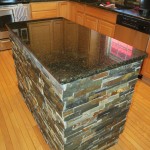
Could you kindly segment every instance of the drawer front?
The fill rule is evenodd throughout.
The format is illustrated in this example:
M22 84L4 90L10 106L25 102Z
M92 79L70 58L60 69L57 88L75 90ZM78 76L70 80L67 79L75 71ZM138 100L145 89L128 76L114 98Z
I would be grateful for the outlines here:
M45 11L50 10L57 9L57 4L59 3L55 2L40 2L38 3L31 3L31 11Z
M51 11L46 11L36 12L32 12L32 19L39 19L42 18L40 19L45 18L57 17L58 15L57 14L57 10L49 10Z

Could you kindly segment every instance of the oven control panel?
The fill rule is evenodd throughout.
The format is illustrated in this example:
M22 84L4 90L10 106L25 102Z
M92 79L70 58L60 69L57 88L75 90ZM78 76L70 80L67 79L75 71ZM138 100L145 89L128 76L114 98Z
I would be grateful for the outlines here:
M134 29L135 30L148 34L150 34L150 21L149 21L142 19L126 15L122 14L119 14L117 17L117 21L116 23L123 26Z

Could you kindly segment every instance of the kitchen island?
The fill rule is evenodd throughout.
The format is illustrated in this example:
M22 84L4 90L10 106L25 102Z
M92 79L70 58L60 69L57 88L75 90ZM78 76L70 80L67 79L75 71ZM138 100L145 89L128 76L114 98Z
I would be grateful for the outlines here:
M123 131L130 105L132 96L142 62L146 55L145 53L126 44L101 34L95 31L62 18L52 18L54 19L39 20L9 24L8 28L13 45L13 52L18 80L18 85L21 92L27 105L37 122L47 142L53 150L91 150L106 149L115 144L117 141L121 132Z

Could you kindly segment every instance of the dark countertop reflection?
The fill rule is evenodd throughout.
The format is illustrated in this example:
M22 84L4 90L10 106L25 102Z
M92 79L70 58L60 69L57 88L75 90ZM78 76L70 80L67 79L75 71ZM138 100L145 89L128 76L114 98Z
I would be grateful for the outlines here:
M95 31L82 26L65 19L61 18L55 18L51 19L41 20L13 23L8 25L9 30L13 31L30 52L32 52L35 56L59 83L63 84L82 78L121 66L136 61L140 60L146 57L146 53L136 49L126 44L101 34Z

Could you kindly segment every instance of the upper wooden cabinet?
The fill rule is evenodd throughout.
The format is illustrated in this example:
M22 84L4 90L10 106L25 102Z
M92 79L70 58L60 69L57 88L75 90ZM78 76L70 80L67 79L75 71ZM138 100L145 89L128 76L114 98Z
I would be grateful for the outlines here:
M58 15L58 2L37 2L33 3L30 3L31 9L31 18L34 19L49 18L53 17L57 17Z
M150 35L134 30L120 25L116 25L115 29L114 38L119 40L132 46L138 49L145 51L147 47L149 36Z

